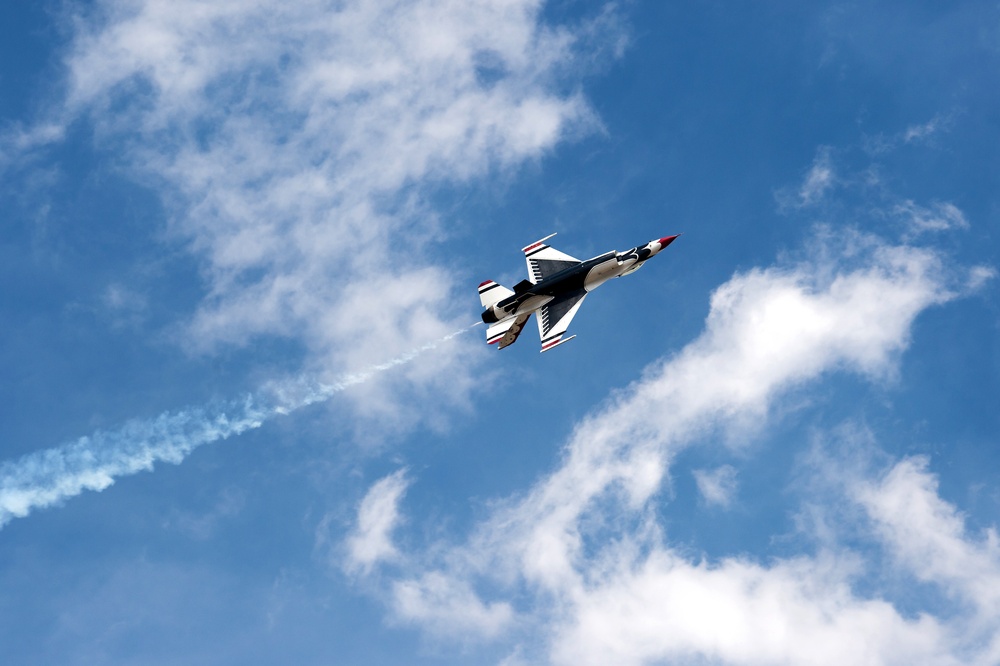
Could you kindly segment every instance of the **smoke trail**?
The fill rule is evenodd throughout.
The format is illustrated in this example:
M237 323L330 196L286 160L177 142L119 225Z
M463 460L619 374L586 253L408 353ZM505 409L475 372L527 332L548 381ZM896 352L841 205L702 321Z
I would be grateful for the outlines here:
M192 407L173 413L165 413L152 420L132 420L117 430L97 433L51 449L30 453L18 459L0 464L0 529L14 518L27 516L33 509L48 507L87 490L101 491L114 483L115 478L152 469L155 462L162 461L178 464L197 447L260 427L267 420L328 399L347 388L364 382L377 374L407 363L444 342L474 328L477 324L452 333L391 360L356 373L344 375L332 383L321 382L312 377L304 376L291 381L271 383L241 400L228 403L214 409Z

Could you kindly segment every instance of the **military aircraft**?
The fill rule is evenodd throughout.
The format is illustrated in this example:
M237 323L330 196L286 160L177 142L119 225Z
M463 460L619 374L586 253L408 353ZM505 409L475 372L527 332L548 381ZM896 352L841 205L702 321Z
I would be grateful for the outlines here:
M511 290L491 280L482 281L478 289L482 305L485 309L481 318L488 326L485 339L489 345L499 343L498 349L502 349L514 343L531 315L536 312L542 353L576 337L563 337L566 331L588 293L610 279L632 273L676 239L678 235L661 238L623 252L610 251L590 259L582 261L557 250L544 243L557 234L552 234L524 248L529 278L520 282Z

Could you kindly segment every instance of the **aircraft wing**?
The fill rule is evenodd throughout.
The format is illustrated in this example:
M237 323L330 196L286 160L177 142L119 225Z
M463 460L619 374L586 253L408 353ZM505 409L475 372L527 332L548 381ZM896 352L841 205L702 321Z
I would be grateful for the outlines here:
M499 343L497 349L502 349L514 343L521 332L531 313L530 312L516 317L499 322L491 326L487 329L486 336L488 344L494 344Z
M587 295L586 291L581 290L554 299L539 309L538 314L538 325L543 353L562 343L571 340L575 335L564 339L563 336Z
M544 243L557 234L552 234L522 249L526 258L529 280L533 283L537 283L547 277L564 269L581 264L580 260L559 251Z

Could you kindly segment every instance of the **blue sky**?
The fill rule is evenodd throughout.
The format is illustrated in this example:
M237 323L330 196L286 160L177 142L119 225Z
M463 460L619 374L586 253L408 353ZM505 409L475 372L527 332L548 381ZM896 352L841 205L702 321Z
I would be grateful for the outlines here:
M1000 214L1000 10L991 3L428 1L414 2L9 2L0 7L0 447L0 645L9 663L402 664L1000 664L1000 493L996 486L1000 358L997 219ZM520 248L555 231L554 247L583 258L683 231L683 237L643 270L592 295L572 324L573 342L539 355L533 328L502 353L484 344L475 286L488 277L509 285L524 278Z

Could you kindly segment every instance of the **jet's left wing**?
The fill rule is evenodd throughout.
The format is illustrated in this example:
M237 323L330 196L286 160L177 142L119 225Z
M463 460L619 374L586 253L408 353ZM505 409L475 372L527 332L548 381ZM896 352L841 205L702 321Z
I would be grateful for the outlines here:
M575 335L564 339L563 336L580 307L588 292L581 290L556 298L540 308L538 312L538 325L543 353L562 343L571 340Z
M526 258L529 280L533 283L537 283L547 277L564 269L581 264L580 260L555 249L544 243L557 234L552 234L522 249Z

